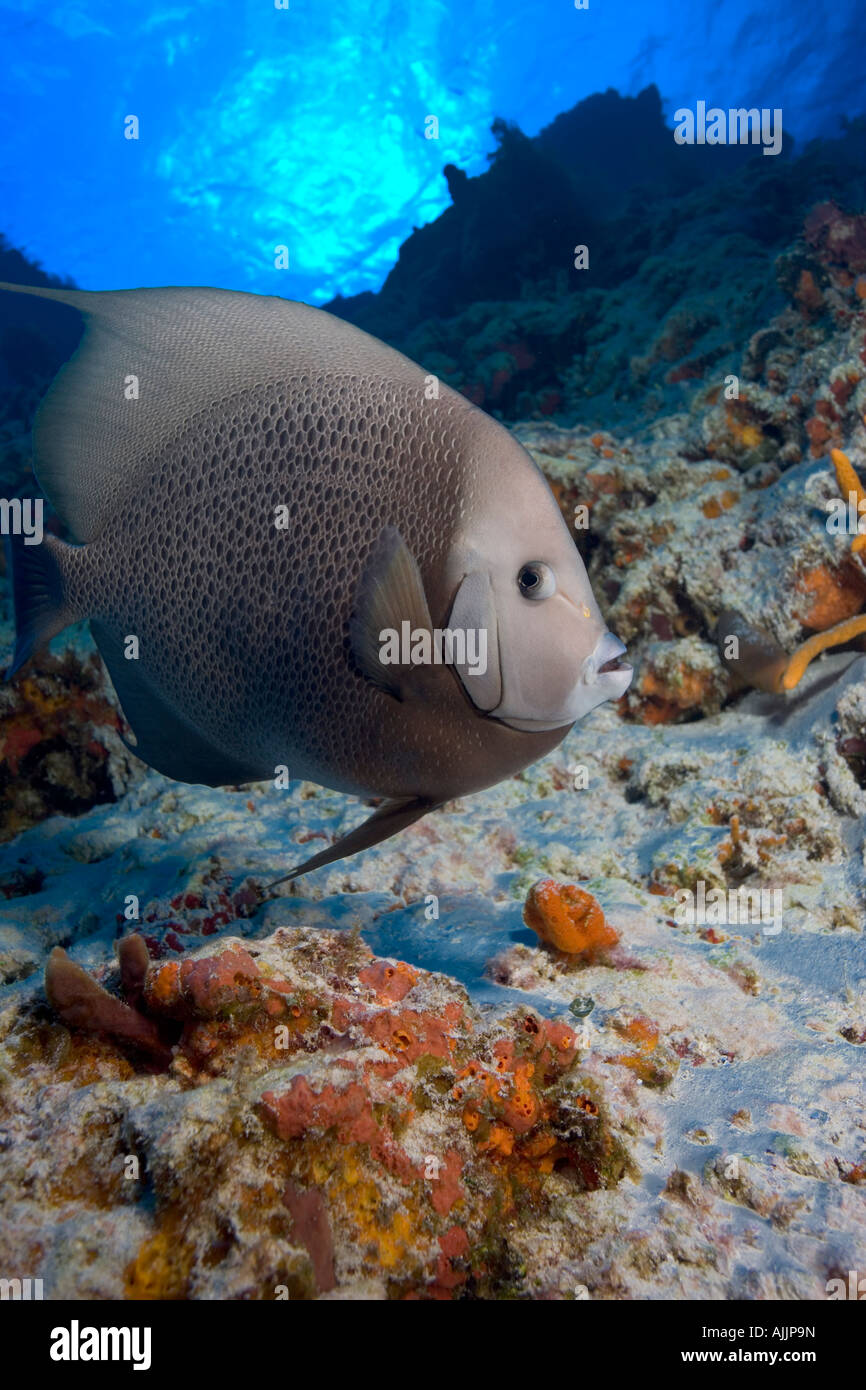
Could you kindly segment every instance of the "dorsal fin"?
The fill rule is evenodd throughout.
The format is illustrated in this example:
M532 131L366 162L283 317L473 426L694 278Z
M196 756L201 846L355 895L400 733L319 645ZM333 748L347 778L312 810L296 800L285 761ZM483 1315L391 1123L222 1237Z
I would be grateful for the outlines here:
M80 541L94 540L160 444L175 435L190 417L233 392L302 372L353 370L373 364L393 378L421 380L420 369L351 325L308 306L276 298L208 288L161 288L95 292L0 283L1 290L27 293L73 306L86 317L86 331L75 354L56 376L38 412L34 432L34 461L37 478L53 506ZM138 377L138 399L126 399L125 380Z

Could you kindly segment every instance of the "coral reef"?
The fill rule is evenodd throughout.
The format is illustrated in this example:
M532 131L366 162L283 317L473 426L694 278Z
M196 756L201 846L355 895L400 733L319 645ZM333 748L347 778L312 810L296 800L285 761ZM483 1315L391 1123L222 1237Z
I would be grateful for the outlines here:
M66 1296L293 1298L364 1293L399 1298L508 1297L533 1287L519 1245L547 1223L561 1201L617 1185L632 1166L619 1124L608 1116L597 1079L584 1069L575 1031L522 1008L485 1024L460 988L443 977L376 957L352 934L282 928L254 945L229 938L179 962L149 963L143 981L144 1015L115 998L55 949L48 961L45 990L65 1029L34 1014L21 1019L4 1037L4 1130L35 1146L27 1177L23 1150L5 1175L6 1211L14 1214L22 1246L41 1268L56 1267L70 1215L85 1246L112 1222L111 1249L64 1275ZM142 939L126 938L121 963L124 986L141 979ZM27 1097L53 1072L52 1103L34 1129ZM147 1052L160 1067L132 1071L128 1055ZM175 1032L171 1051L159 1042L156 1021Z
M859 276L838 258L858 266L858 231L826 227L827 214L812 215L809 243L790 248L814 204L853 204L862 197L864 166L863 122L852 122L840 141L815 142L795 157L750 158L750 147L676 147L663 119L658 92L650 87L633 99L607 93L584 100L531 140L500 123L494 128L500 142L489 173L460 182L454 206L408 238L381 292L336 300L326 307L396 346L489 411L509 420L552 419L562 424L643 423L684 408L734 370L748 342L754 370L778 354L776 332L766 324L786 296L810 324L826 312L826 290L836 269ZM724 443L739 455L773 454L776 440L751 419L733 414ZM575 269L575 243L590 249L587 269ZM782 254L777 284L772 264Z
M866 469L866 291L862 125L793 159L733 161L713 180L695 162L683 188L660 142L655 97L603 101L616 147L645 132L626 186L609 190L603 161L560 191L556 174L585 133L582 106L532 141L503 128L500 154L483 180L449 175L455 206L407 247L386 292L341 307L507 418L544 471L587 563L607 620L628 643L637 674L619 709L598 708L537 766L469 800L445 806L393 840L270 895L265 890L311 841L329 845L365 814L352 800L307 783L210 789L169 783L124 749L116 704L84 634L67 635L4 692L0 898L0 1263L8 1273L44 1278L47 1298L822 1299L836 1271L866 1268L863 927L866 905L866 662L862 654L866 574L858 511ZM10 497L25 487L26 433L62 329L45 323L17 364L8 345L0 354L4 486ZM565 272L545 217L565 205L592 231L592 273ZM538 233L537 264L514 280L513 242ZM495 219L502 221L481 304L473 280ZM0 636L12 648L8 586L1 575ZM540 193L538 225L530 199L505 218L517 189ZM732 664L717 639L736 630L741 654ZM641 167L659 174L657 190L640 191Z
M99 658L90 653L83 657L70 648L59 657L46 654L14 682L0 687L0 839L8 839L52 814L81 815L95 805L118 799L133 776L130 758L119 735L123 725L114 696Z
M627 642L638 669L623 705L629 716L654 725L717 712L745 679L769 689L793 690L810 660L829 647L850 642L863 634L866 576L855 516L853 537L838 518L839 506L863 495L856 473L866 459L866 303L857 291L861 219L826 205L820 226L843 226L830 251L811 247L807 217L802 240L778 259L779 282L790 286L790 259L813 266L815 282L822 284L820 312L807 312L794 300L751 339L729 377L697 395L689 413L668 415L653 426L620 440L615 433L526 424L516 430L547 474L588 561L594 584L606 594L610 626ZM744 668L725 660L716 644L733 630L719 618L737 614L756 642L760 632L771 673L749 678ZM815 421L828 424L818 446Z
M866 634L866 616L854 616L866 594L866 572L852 566L833 575L821 566L801 577L800 589L809 595L809 608L800 618L807 627L821 629L816 634L803 641L789 657L770 635L743 623L741 614L722 613L717 626L717 641L721 657L727 668L749 685L775 693L783 693L796 688L811 661L834 646L844 645ZM858 531L851 543L851 554L860 554L866 537L858 532L865 494L859 479L845 454L835 448L831 453L841 498L845 498L845 506L852 509ZM732 635L736 638L736 653L729 655L726 647ZM740 634L743 638L745 651L739 652Z

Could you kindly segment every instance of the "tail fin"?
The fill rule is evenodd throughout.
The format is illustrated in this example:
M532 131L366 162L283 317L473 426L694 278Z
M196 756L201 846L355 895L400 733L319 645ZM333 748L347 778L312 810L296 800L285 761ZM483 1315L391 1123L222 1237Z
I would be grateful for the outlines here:
M16 628L16 643L12 663L6 674L7 680L16 674L38 647L42 646L79 617L67 600L59 558L66 547L63 542L48 533L39 544L27 545L21 535L6 536L7 564L11 572Z

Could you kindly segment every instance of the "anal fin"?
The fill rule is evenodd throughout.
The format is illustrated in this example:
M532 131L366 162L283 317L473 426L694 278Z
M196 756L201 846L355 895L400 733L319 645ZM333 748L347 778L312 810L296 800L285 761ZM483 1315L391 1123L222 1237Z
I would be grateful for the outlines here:
M409 826L444 803L420 797L385 801L367 820L323 851L298 865L286 875L268 885L268 889L374 846Z
M140 671L139 662L126 660L120 642L99 622L91 621L93 634L107 667L125 716L138 742L126 744L130 751L153 768L176 781L217 787L259 780L263 775L262 769L253 769L212 744L188 721L178 714L153 687Z

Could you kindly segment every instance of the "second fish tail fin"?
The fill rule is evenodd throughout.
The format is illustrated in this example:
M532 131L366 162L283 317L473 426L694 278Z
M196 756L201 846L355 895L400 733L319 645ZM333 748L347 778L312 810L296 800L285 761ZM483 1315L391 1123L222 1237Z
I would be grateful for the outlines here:
M69 598L61 559L65 551L74 549L52 535L46 534L38 544L27 544L23 536L14 534L5 537L7 564L11 577L16 628L16 642L12 662L6 673L7 680L16 674L38 648L43 646L72 623L83 618Z

